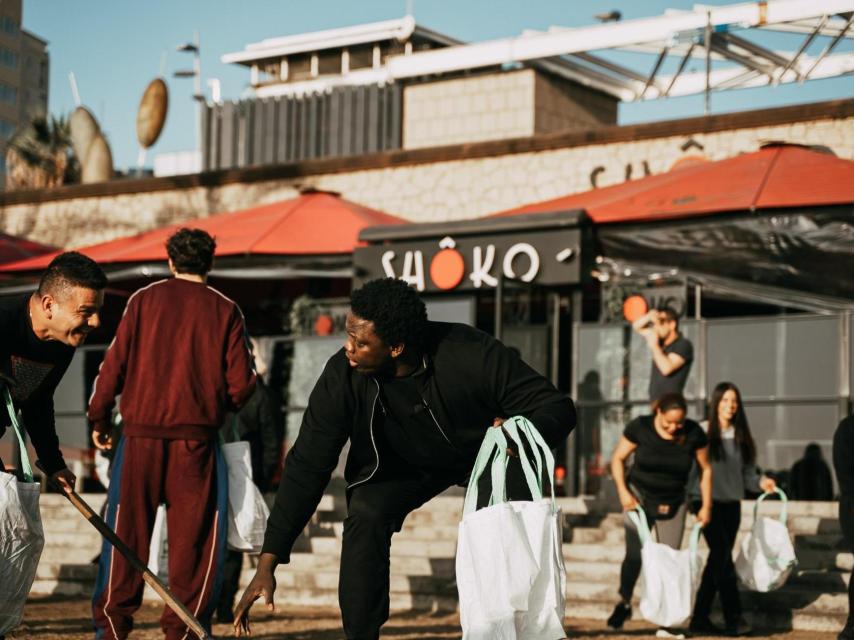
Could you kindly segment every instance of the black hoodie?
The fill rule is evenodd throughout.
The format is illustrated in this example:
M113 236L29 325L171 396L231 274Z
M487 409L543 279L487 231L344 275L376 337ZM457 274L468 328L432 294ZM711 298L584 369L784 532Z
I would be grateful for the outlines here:
M418 377L423 402L435 418L436 426L467 463L465 471L460 472L459 482L465 481L486 432L495 417L524 416L532 422L552 448L561 443L575 426L576 416L572 401L501 343L481 331L459 324L429 322L425 341L426 371ZM263 552L275 554L282 563L288 563L292 545L316 509L347 440L351 442L345 470L348 490L372 480L383 462L377 443L381 394L378 380L352 370L342 349L329 360L311 394L298 436L286 459L282 478L267 527Z

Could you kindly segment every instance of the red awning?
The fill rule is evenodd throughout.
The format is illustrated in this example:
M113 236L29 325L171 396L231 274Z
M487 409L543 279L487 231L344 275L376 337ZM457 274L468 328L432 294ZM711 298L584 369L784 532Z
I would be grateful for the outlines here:
M217 242L216 256L281 255L321 255L350 254L359 243L358 234L365 226L399 224L406 222L394 216L353 203L327 192L309 192L292 199L235 212L225 213L172 225L136 235L76 249L102 264L166 261L165 241L180 227L200 228L214 236ZM0 271L24 271L44 268L57 253L0 266Z
M54 247L45 245L22 238L10 235L4 233L0 233L0 264L23 260L28 258L45 254L54 251Z
M607 223L658 220L733 211L810 206L823 206L854 203L854 162L799 146L774 144L756 151L719 161L696 164L621 184L536 203L494 214L498 216L583 209L595 223Z

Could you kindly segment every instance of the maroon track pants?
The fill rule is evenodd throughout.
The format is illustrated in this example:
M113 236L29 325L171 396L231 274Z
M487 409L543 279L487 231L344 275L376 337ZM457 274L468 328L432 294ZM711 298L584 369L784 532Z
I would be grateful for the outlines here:
M114 460L108 502L107 522L124 542L146 563L148 558L150 542L158 505L165 502L167 518L169 590L210 630L210 618L218 596L220 568L224 557L227 508L227 490L225 469L216 443L211 441L169 440L131 436L122 438ZM97 639L124 640L133 628L133 615L142 603L144 585L142 577L118 551L105 541L101 556L98 579L93 600L93 614ZM165 607L160 623L167 640L191 639L196 637L169 607Z

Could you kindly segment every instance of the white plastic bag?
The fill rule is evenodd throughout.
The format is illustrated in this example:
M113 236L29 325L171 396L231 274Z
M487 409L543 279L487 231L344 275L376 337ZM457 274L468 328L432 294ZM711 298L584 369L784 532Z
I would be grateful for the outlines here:
M149 551L148 566L149 570L156 575L168 585L168 537L166 519L166 508L164 504L159 504L157 511L150 541Z
M11 417L13 429L19 441L24 482L20 482L11 474L0 471L0 636L14 629L21 621L24 606L34 579L44 544L44 537L39 508L40 485L33 482L32 470L8 387L3 386L6 405Z
M691 531L689 549L678 550L652 540L645 513L642 509L629 512L628 516L637 528L642 546L642 565L641 580L643 593L640 602L640 612L644 619L662 627L679 627L685 624L692 615L696 596L702 576L703 563L697 551L701 528L698 523Z
M767 517L759 517L758 510L761 502L770 494L765 493L757 499L754 508L754 521L752 529L742 539L735 565L737 574L742 583L751 590L762 592L768 592L778 588L784 584L797 562L794 550L786 524L787 516L787 498L784 492L778 488L774 491L782 498L782 509L778 520Z
M556 640L565 637L564 626L566 580L562 549L561 513L554 500L553 486L551 500L543 500L542 478L544 467L553 479L554 462L551 452L536 429L524 418L518 417L506 421L503 427L517 445L522 466L533 501L506 501L507 441L501 429L489 429L479 452L467 489L463 519L459 526L456 572L464 640ZM488 507L477 510L477 484L494 451L495 455L491 470L493 492ZM533 453L536 471L532 469L521 440L527 440Z
M261 493L252 480L251 458L249 442L239 441L221 445L228 472L228 494L229 514L227 544L232 550L256 552L260 551L263 545L266 523L269 516L269 511Z

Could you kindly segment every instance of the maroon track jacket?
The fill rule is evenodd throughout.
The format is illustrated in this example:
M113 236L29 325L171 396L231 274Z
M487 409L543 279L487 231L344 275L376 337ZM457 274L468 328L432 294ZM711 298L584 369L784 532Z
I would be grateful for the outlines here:
M111 412L117 395L121 394L120 407L125 435L170 439L206 440L216 438L226 412L235 410L248 399L255 386L255 376L243 316L237 304L205 284L174 278L154 283L135 292L129 299L115 337L100 368L89 403L88 416L97 432L109 431Z

